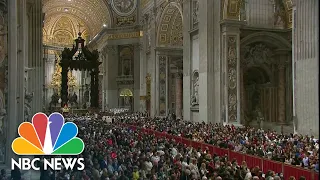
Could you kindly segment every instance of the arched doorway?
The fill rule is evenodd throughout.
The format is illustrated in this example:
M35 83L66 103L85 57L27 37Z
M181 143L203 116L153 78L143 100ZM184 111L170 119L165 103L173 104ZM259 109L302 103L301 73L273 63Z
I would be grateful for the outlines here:
M240 81L241 87L241 115L242 123L248 125L257 126L264 128L271 128L279 130L283 128L283 125L290 127L292 122L292 113L289 111L292 107L292 102L288 101L292 98L291 71L291 60L290 55L291 53L288 45L282 37L271 33L256 33L255 36L250 35L242 40L241 49L241 77ZM262 39L262 35L267 34L269 38Z
M125 108L131 110L133 109L133 94L131 90L126 88L127 89L123 89L120 91L119 98L119 108Z

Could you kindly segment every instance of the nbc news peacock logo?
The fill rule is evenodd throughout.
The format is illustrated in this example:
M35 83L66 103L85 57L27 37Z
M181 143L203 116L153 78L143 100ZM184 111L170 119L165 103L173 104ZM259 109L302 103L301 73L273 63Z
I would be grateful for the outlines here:
M73 169L77 163L77 170L84 170L84 158L60 158L60 156L69 156L78 155L82 153L84 149L84 143L80 138L76 137L78 133L78 127L72 122L65 122L64 117L59 113L53 113L48 117L43 113L36 113L32 119L32 123L28 122L24 122L19 126L18 131L19 137L12 142L12 151L18 155L34 155L43 156L47 155L54 156L59 156L59 158L43 159L43 168L46 170L50 168L54 170L61 170L63 167L67 169ZM40 158L18 158L18 161L11 159L11 169L18 168L22 170L28 170L32 169L36 170L40 170L40 168L36 166L41 160Z

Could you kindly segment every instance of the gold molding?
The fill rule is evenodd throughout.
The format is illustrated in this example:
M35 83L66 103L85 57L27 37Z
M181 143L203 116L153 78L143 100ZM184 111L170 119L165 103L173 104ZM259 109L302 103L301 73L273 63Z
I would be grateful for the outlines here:
M140 31L136 31L138 32L121 33L117 34L110 34L106 35L106 39L109 40L125 39L138 38L142 37L141 36L141 35Z

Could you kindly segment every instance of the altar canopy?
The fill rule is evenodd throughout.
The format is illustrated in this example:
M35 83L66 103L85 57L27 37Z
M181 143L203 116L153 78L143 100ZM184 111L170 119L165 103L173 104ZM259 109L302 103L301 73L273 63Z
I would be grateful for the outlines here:
M99 108L99 99L98 95L99 83L99 65L102 63L98 61L99 55L97 49L91 52L84 44L85 40L81 37L81 33L78 33L79 37L75 40L75 44L71 50L69 48L65 48L62 53L62 59L60 63L62 69L61 74L62 78L61 83L61 98L62 100L61 105L62 107L69 102L68 95L68 74L69 70L89 71L91 76L90 89L91 87L90 96L91 96L90 101L90 108Z

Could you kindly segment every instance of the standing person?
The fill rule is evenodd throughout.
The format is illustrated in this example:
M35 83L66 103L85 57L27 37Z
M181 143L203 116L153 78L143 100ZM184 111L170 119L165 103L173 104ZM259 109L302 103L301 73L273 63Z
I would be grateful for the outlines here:
M1 169L0 178L0 180L6 180L7 179L6 174L6 173L5 169Z
M19 169L15 166L15 167L11 172L11 180L21 180L22 178L21 177L21 173Z

